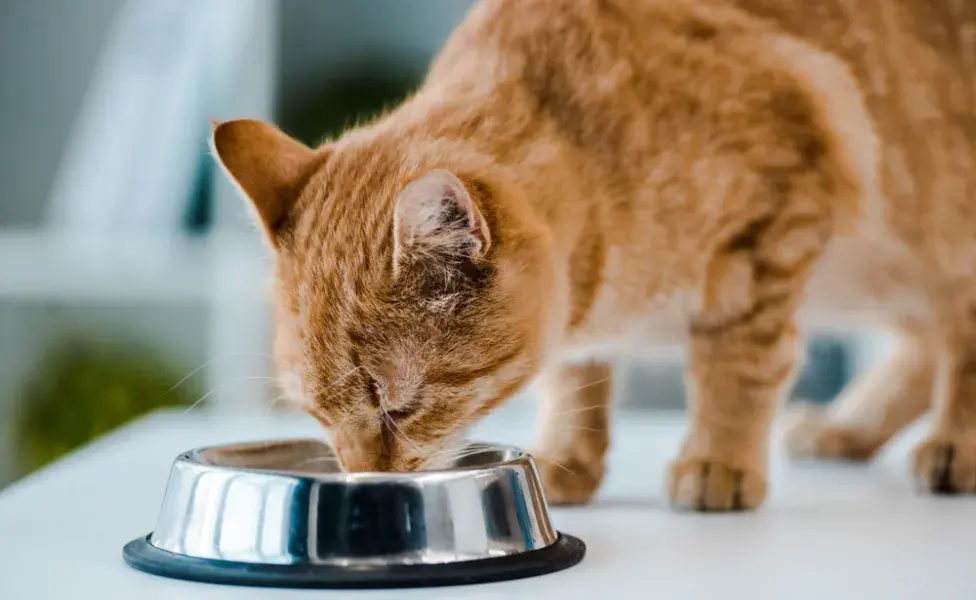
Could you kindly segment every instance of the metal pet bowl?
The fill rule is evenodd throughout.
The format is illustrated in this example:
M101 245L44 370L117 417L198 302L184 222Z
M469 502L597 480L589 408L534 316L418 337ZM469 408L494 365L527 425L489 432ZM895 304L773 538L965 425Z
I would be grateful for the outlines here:
M405 473L340 473L330 447L316 440L293 440L202 448L181 454L174 463L155 531L124 546L124 559L134 568L161 576L214 583L287 587L360 588L450 585L513 579L556 572L581 561L586 550L582 541L554 530L535 466L530 455L514 447L471 444L451 469Z

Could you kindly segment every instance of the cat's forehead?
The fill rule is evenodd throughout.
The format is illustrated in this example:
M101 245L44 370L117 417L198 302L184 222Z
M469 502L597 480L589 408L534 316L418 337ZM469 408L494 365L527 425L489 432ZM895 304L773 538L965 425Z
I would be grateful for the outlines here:
M361 205L364 201L394 192L402 185L405 173L409 168L402 148L384 139L373 140L341 141L331 146L327 146L319 151L322 157L300 194L299 205L314 209L316 205L338 209L352 205Z
M322 163L316 173L312 174L303 189L295 210L288 247L290 259L313 274L330 265L359 272L385 266L377 259L392 252L393 209L396 196L404 181L402 165L387 151L366 145L335 151L335 155Z

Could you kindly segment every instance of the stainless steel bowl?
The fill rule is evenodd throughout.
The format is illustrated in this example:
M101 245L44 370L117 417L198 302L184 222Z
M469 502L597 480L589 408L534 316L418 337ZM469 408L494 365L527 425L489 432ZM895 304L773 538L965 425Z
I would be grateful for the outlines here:
M558 570L579 562L584 550L581 541L555 532L532 457L515 447L471 444L450 469L407 473L342 473L329 446L315 440L293 440L203 448L184 453L175 460L155 530L150 536L132 541L124 553L131 566L161 575L227 583L329 587L362 587L448 584L514 578Z

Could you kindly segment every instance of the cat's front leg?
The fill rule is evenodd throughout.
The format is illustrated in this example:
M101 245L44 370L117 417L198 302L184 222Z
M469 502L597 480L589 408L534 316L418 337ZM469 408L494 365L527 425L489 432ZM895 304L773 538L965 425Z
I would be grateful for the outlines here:
M543 376L543 394L540 415L541 434L538 450L534 453L543 482L548 502L555 505L584 504L590 500L601 484L605 470L605 455L609 445L610 402L612 393L612 369L610 364L593 362L580 365L565 365L553 369Z
M702 309L691 325L689 377L690 428L677 460L672 464L668 484L668 497L674 507L702 511L747 510L762 504L767 492L768 429L775 411L793 379L799 351L794 317L811 270L822 252L828 228L814 213L802 216L784 214L749 228L719 251L708 266Z

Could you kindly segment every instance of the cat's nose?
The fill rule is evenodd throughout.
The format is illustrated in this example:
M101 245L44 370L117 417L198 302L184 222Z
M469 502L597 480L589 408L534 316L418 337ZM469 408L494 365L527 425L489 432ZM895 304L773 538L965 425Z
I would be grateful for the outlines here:
M379 454L365 451L363 449L350 446L336 445L336 453L343 471L348 472L373 472L384 471L382 458Z
M385 472L390 470L387 466L390 462L379 455L371 452L366 452L346 446L336 446L336 453L339 458L339 463L345 473L378 473Z
M341 467L344 472L356 473L361 472L408 472L418 470L424 462L422 458L392 453L379 452L372 449L356 445L345 445L337 444L335 451Z
M389 458L383 448L381 436L377 435L350 434L343 432L339 432L335 439L335 451L341 467L345 472L378 472L389 471Z
M340 464L344 472L372 472L381 471L380 461L360 452L352 451L347 447L337 446L336 449Z

